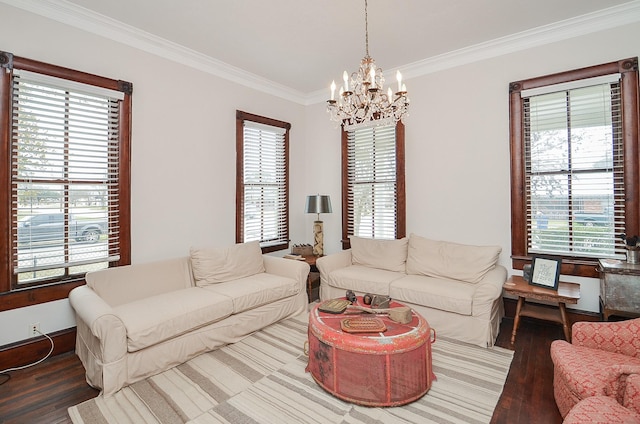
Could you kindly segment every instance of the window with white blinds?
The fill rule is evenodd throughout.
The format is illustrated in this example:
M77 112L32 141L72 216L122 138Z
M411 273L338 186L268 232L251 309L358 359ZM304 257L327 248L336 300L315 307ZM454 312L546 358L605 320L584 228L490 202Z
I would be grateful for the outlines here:
M625 191L620 80L620 74L599 78L574 81L569 85L548 86L542 91L522 91L523 102L526 205L528 237L528 249L529 253L601 258L624 257L624 248L618 237L625 232Z
M347 235L354 235L360 237L384 239L393 239L397 237L398 217L398 195L396 125L386 125L351 129L347 131L347 191L346 195L347 205Z
M259 241L262 248L268 251L288 248L289 238L288 213L288 138L289 124L239 112L242 129L242 144L238 150L241 160L242 172L238 181L240 201L238 213L240 217L239 242Z
M13 74L11 134L11 179L12 267L18 287L50 280L70 278L88 271L107 267L110 261L117 261L120 256L119 209L119 150L120 104L125 94L121 92L17 69Z

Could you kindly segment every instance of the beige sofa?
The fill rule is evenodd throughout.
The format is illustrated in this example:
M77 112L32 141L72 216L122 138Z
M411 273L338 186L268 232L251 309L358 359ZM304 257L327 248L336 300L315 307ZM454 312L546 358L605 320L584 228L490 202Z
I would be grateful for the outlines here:
M494 345L504 313L502 298L502 288L507 276L506 268L496 263L502 248L495 246L474 246L431 240L412 234L407 238L396 240L375 240L356 237L351 237L351 249L319 258L316 263L321 275L320 296L321 300L345 296L347 288L361 295L365 293L386 295L411 307L426 318L432 328L440 335L485 347Z
M125 266L88 273L86 277L87 284L70 291L69 300L76 314L77 328L76 352L86 369L86 379L89 384L102 390L104 395L111 395L123 387L168 369L202 353L239 340L270 324L305 311L308 304L305 286L310 266L304 262L262 255L259 245L255 242L235 245L227 248L191 249L190 256L150 263Z

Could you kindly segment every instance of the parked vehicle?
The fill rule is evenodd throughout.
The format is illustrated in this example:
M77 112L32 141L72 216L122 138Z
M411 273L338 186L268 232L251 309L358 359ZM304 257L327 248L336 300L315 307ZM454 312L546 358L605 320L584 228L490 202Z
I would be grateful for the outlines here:
M61 213L47 213L34 215L22 218L19 222L17 231L18 243L23 244L27 244L32 242L51 241L58 241L63 242L64 238L65 224L65 214ZM67 233L70 240L82 241L91 243L95 243L99 241L101 235L107 233L108 228L107 219L90 220L78 219L72 214L68 221L68 226Z
M574 213L574 222L582 224L586 226L594 226L596 225L601 226L605 226L611 224L613 220L611 215L604 213Z

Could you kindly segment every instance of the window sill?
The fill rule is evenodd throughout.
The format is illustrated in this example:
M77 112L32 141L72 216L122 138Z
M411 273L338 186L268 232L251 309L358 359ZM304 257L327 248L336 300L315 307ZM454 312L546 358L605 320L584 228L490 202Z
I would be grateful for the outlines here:
M597 269L598 265L598 258L586 258L562 257L561 275L569 275L594 278L599 278L599 273ZM515 269L522 269L524 265L531 264L531 257L523 256L512 256L512 267Z
M0 312L50 302L67 298L70 291L75 287L86 284L84 280L76 280L76 281L45 286L41 287L18 290L5 293L0 295Z

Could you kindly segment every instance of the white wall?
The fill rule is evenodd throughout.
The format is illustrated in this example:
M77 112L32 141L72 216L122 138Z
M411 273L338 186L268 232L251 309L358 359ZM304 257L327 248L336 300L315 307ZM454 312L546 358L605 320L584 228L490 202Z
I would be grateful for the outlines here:
M291 234L293 243L311 242L314 216L304 214L305 195L318 193L331 195L334 213L323 215L326 253L339 251L341 230L340 175L340 131L328 120L324 103L305 107L277 98L0 3L0 16L4 17L0 30L1 50L30 58L132 82L134 86L133 105L132 181L132 254L134 263L188 254L190 245L226 245L234 243L235 201L235 109L291 122ZM407 230L426 237L475 244L493 244L503 246L500 262L517 275L510 265L510 189L508 123L508 82L640 55L640 25L630 25L442 71L406 81L412 103L406 131ZM28 324L40 320L43 330L51 332L75 325L67 300L0 313L0 346L26 338ZM582 297L577 309L597 311L598 286L596 280L565 277L567 281L582 282ZM169 101L180 106L165 109Z
M640 25L634 24L477 62L412 79L406 81L411 101L410 114L406 121L406 172L407 232L435 239L482 245L487 244L503 246L500 261L512 275L522 273L511 268L510 221L510 177L508 88L510 82L593 65L640 55ZM307 159L307 182L312 180L311 166L322 169L323 185L332 196L334 210L339 212L340 178L340 133L330 125L322 103L307 109L308 142L316 148L316 155ZM597 279L563 276L561 280L581 283L581 301L573 307L582 310L598 312L599 287ZM340 214L329 217L324 217L325 251L332 252L340 250Z

